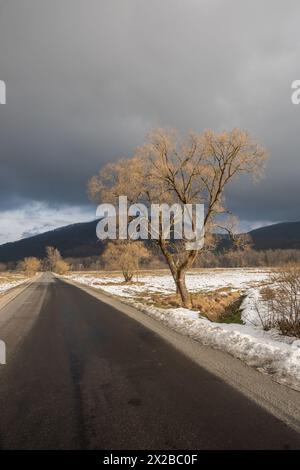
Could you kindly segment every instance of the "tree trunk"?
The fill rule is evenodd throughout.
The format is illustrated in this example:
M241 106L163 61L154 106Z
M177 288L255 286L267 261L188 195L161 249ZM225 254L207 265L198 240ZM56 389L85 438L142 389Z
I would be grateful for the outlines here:
M134 274L128 271L123 270L123 274L125 282L130 282L132 279L133 275Z
M159 245L170 269L172 275L176 286L176 293L180 298L182 306L186 308L191 308L192 306L191 298L186 286L185 278L187 267L188 269L188 263L184 267L176 265L171 254L167 250L164 244L163 240L160 240Z
M187 308L191 308L192 304L190 295L186 286L186 282L185 278L186 274L186 271L180 269L177 273L176 284L176 288L177 292L180 296L183 307Z

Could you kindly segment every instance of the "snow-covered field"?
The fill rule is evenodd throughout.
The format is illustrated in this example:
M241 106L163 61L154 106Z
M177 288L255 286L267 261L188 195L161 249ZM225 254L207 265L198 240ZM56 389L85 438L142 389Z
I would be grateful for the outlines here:
M300 339L282 336L277 330L264 331L255 305L260 301L260 288L268 282L269 271L265 269L205 269L192 271L187 276L187 285L191 292L209 292L222 288L227 288L240 291L246 295L242 305L242 319L244 324L229 324L212 322L201 316L201 312L180 308L160 308L151 304L151 293L171 294L175 292L175 286L172 278L166 271L146 272L139 274L138 278L131 284L123 284L123 278L117 273L73 273L67 276L72 280L92 287L101 289L111 295L117 296L125 302L135 306L143 312L161 321L169 327L198 341L229 353L264 372L272 375L275 380L300 390Z
M6 273L6 272L0 274L0 295L4 293L10 289L19 285L27 281L29 279L27 278L21 274L11 273Z
M136 282L132 284L123 284L124 280L122 276L117 274L97 273L73 273L69 277L77 281L94 287L98 287L114 295L131 298L139 294L155 293L170 294L175 292L175 287L174 282L170 274L165 271L159 271L149 274L145 273L139 274L135 279ZM259 285L267 279L268 271L264 270L250 269L221 269L207 270L198 270L191 273L187 274L187 287L192 292L210 291L226 287L237 289L246 289L252 286Z

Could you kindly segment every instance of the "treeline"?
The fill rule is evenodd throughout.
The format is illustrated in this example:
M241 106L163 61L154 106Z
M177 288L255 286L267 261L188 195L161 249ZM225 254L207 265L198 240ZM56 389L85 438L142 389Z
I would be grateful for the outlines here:
M255 250L250 248L245 250L231 250L217 253L212 251L203 252L195 263L195 267L212 268L249 267L270 267L283 266L292 263L296 263L300 264L300 250L294 249L283 249ZM53 271L63 275L70 270L75 271L92 271L118 269L116 265L112 265L106 256L97 256L77 258L69 258L63 259L59 251L55 248L51 247L47 247L47 254L45 258L41 260L34 257L27 257L17 263L4 263L0 262L0 271L15 270L26 272L30 274L39 271ZM167 267L162 257L153 250L149 256L140 260L140 269L158 269Z
M55 272L59 274L64 274L69 271L70 265L67 261L63 259L58 249L50 246L46 248L46 254L45 258L41 259L31 256L32 257L26 257L16 263L7 263L7 264L0 262L0 272L3 272L7 270L16 270L20 272L23 272L27 275L33 275L38 272L43 271L50 271Z
M300 263L300 250L294 249L273 249L263 250L248 249L244 250L231 250L224 252L217 253L211 252L206 252L201 254L197 262L197 267L206 267L210 268L219 267L269 267L283 266L292 263Z
M285 249L277 249L261 250L247 249L245 250L231 250L217 253L209 251L201 254L195 264L195 267L211 268L248 267L270 267L283 266L292 263L300 263L300 250L294 249L287 250ZM74 258L66 258L71 270L78 271L89 271L107 270L112 269L111 263L105 261L105 257L97 257ZM152 251L151 256L141 260L141 269L152 269L167 268L166 264L160 255Z

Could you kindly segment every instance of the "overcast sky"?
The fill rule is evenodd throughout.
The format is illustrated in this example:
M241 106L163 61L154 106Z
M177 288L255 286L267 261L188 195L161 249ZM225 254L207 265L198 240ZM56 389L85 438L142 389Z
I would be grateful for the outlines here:
M268 148L270 155L265 179L255 187L243 180L232 187L228 196L229 205L243 222L245 228L286 220L300 220L299 208L300 190L300 106L291 104L291 82L300 78L300 2L295 0L10 0L0 0L0 79L7 83L7 105L0 105L0 150L1 160L0 183L0 244L58 226L94 218L94 206L89 203L86 193L86 182L105 162L130 154L150 130L158 126L175 127L183 133L189 130L245 128Z

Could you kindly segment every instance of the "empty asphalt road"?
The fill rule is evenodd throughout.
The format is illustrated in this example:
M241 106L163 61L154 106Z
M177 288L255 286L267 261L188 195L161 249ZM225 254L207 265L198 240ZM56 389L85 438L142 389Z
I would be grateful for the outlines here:
M131 318L80 289L48 274L44 274L0 310L0 338L7 343L7 365L0 365L0 449L269 449L300 448L300 435L277 418L214 375L192 361L155 333Z

